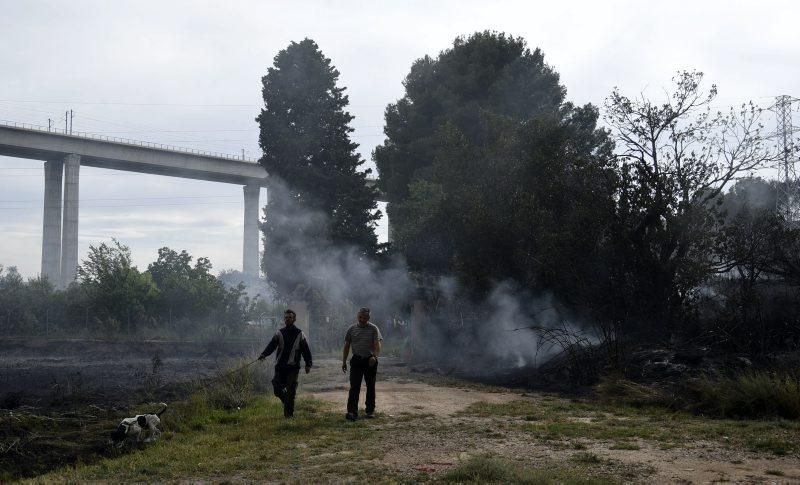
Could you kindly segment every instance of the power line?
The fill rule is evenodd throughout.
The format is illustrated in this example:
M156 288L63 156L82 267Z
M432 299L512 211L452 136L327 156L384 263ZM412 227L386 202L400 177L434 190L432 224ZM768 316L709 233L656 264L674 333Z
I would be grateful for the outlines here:
M171 130L167 129L139 130L117 131L92 131L92 133L100 134L121 133L206 133L229 132L252 132L256 133L260 130L255 125L253 128L241 129L214 129L192 130ZM383 125L355 125L350 127L355 129L370 128L383 128ZM92 119L84 116L83 118Z
M216 107L249 108L264 108L263 104L221 103L146 103L124 102L86 101L50 100L24 100L0 99L0 102L27 103L38 104L59 104L82 105L93 105L132 106L154 106L177 107L205 107L203 108ZM380 104L348 104L349 107L369 107L386 106L385 102Z
M8 106L2 107L5 109L36 112L43 113L56 117L61 116L55 112L51 111L21 106L17 106L13 104L7 102L3 102Z
M100 135L105 134L149 133L153 134L168 133L213 133L234 132L251 133L255 135L259 133L258 127L254 127L249 129L214 129L192 130L179 130L159 129L154 127L141 124L136 125L118 122L79 114L77 118L128 128L134 128L129 130L86 130L87 133ZM199 140L162 140L159 142L193 143L206 143L253 142L253 139L201 139ZM59 118L65 121L68 131L72 126L71 120L75 113L70 109L65 117ZM382 133L370 133L362 134L356 133L351 136L355 138L386 136ZM355 129L376 128L382 128L382 125L354 125L349 128ZM31 110L47 114L54 116L51 112L42 110Z
M102 134L119 133L206 133L229 132L250 132L259 131L256 127L249 129L223 129L189 130L139 130L117 131L93 131L92 133Z
M159 174L139 173L135 172L119 171L119 173L91 173L85 174L81 173L80 176L81 178L88 177L113 177L138 176L159 177L163 177L164 175ZM9 176L18 177L43 177L39 174L12 174ZM34 169L40 171L43 169L39 168L40 169ZM111 168L106 170L112 170Z
M260 107L260 105L254 104L246 104L216 103L212 104L202 103L146 103L124 102L87 101L46 100L24 100L0 99L0 102L43 104L65 104L88 105L99 105L128 106L163 106L186 107L245 107L249 108L256 107Z
M134 201L145 200L159 200L182 199L199 199L222 198L239 198L239 196L229 195L219 195L215 196L211 195L212 196L176 196L154 197L120 197L98 198L80 198L80 201L95 200L130 200ZM0 200L0 203L9 203L32 202L40 202L42 199L7 199L5 200Z
M232 202L216 201L214 202L203 202L181 203L169 203L147 204L127 204L105 205L88 204L86 205L81 204L81 211L85 208L109 208L132 207L152 207L175 206L185 206L208 205L226 204L230 205L234 204L242 206L243 202ZM15 207L0 207L0 210L25 210L40 209L44 207L43 205L36 205L38 206Z
M94 130L89 132L95 134L111 134L134 133L208 133L231 132L248 132L259 133L258 127L243 129L212 129L190 130L151 129L119 130L104 130L100 131ZM123 126L131 126L115 122L107 121L78 114L80 118ZM383 128L383 125L356 125L349 127L354 129L373 128ZM50 113L42 111L44 113Z

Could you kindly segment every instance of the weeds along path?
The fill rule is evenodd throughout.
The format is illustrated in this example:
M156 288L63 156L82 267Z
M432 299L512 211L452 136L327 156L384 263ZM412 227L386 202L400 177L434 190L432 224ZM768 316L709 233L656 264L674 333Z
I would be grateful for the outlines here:
M410 472L416 471L438 476L468 460L487 455L511 463L523 463L538 470L566 463L585 477L647 483L689 482L796 483L800 480L800 423L787 421L744 421L716 420L658 409L638 409L612 406L536 393L525 393L449 379L416 375L386 359L388 364L381 369L377 390L378 427L392 437L385 443L383 464ZM338 369L339 361L325 361L316 378L304 385L313 397L330 402L343 414L347 396L346 376L335 377L331 374Z
M338 359L318 359L311 374L302 374L295 418L285 420L278 400L265 391L240 409L212 407L199 396L173 403L163 418L165 431L160 440L150 446L89 464L66 468L32 479L32 483L105 481L229 483L273 482L282 483L402 482L515 483L703 483L722 481L742 483L800 483L800 424L796 421L749 421L713 420L658 408L634 408L481 385L438 376L417 374L401 363L385 357L379 369L377 419L349 422L344 419L347 383ZM263 383L269 382L270 362L253 367Z

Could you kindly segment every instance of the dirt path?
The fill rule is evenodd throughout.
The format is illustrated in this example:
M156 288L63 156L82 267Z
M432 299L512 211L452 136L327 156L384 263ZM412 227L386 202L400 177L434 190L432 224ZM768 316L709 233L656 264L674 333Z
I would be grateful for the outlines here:
M377 385L376 408L382 415L393 416L405 413L423 415L433 415L439 417L448 417L476 402L483 402L496 403L507 402L521 398L518 394L495 392L487 392L468 389L436 386L424 383L391 378ZM343 388L313 393L312 396L343 406L347 401L349 390ZM362 387L362 408L364 391Z
M639 439L630 447L638 449L619 449L615 441L579 437L556 440L542 440L516 425L520 423L520 416L475 416L462 413L473 403L510 403L514 401L528 401L535 404L555 398L537 394L524 394L510 390L477 388L467 383L460 387L443 386L422 382L405 368L390 366L379 375L377 391L377 409L379 426L392 432L393 441L386 444L386 453L381 463L407 470L434 474L456 466L460 460L478 454L491 453L534 466L555 462L568 463L586 456L624 482L658 483L800 483L800 461L795 454L780 456L769 453L756 453L725 445L723 436L722 442L698 441L667 447L657 442ZM338 371L338 362L331 359L318 368L316 378L305 386L313 396L341 406L343 414L347 396L346 378ZM587 429L593 425L592 418L572 416L567 412L562 416L548 416L547 420L557 424L566 421L585 423Z

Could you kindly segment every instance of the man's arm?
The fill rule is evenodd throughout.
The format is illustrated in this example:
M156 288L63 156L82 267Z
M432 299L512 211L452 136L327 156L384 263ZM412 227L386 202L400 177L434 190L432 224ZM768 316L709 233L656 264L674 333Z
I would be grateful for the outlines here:
M381 351L382 342L383 338L379 328L376 325L375 329L375 333L373 343L373 356L377 359Z
M347 372L347 359L349 354L350 348L350 342L346 340L343 349L342 368L343 372Z
M277 332L264 350L260 355L258 359L262 360L274 352L278 347L279 343L277 334Z
M382 336L380 332L376 326L376 332L373 341L372 355L370 357L368 361L369 365L372 366L376 365L379 355L381 351L381 346Z
M312 357L311 353L310 348L307 341L304 336L301 335L303 339L301 342L301 352L303 359L305 362L305 368L307 374L312 366Z

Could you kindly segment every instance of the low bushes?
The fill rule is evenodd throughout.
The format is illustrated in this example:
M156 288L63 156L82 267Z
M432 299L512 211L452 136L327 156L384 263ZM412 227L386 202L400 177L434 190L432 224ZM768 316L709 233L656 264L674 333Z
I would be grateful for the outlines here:
M623 404L638 407L652 405L676 409L685 408L697 413L722 418L773 418L800 419L800 371L749 370L728 377L706 376L674 385L668 390L649 385L637 383L616 375L603 377L595 387L596 395L603 400L615 404Z
M228 369L208 379L198 382L199 393L211 408L228 410L243 407L253 398L255 392L264 391L269 381L268 370L267 366L254 364L251 360L242 360L232 361Z
M575 484L584 484L607 483L607 480L596 479L586 475L586 470L572 468L547 466L534 469L493 455L485 454L472 457L462 462L456 467L442 475L440 480L446 483L474 483L478 484L495 483L512 483L533 485L558 483Z
M623 404L638 407L653 405L671 407L674 401L663 391L654 387L637 383L627 379L618 374L611 374L601 378L599 383L595 387L596 394L604 401L619 404Z
M696 409L705 413L724 417L741 418L776 417L791 419L800 419L800 376L798 372L782 371L778 372L760 371L748 371L732 377L724 378L715 378L705 377L698 380L690 386L697 402Z

